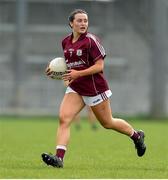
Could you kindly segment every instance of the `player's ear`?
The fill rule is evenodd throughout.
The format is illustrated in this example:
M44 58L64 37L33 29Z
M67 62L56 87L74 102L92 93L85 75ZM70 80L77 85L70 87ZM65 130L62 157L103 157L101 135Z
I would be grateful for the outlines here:
M69 25L72 29L72 22L69 22Z

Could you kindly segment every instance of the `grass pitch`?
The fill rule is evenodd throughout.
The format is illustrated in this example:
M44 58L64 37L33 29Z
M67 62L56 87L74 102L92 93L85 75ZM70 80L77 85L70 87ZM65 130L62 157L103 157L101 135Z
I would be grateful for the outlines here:
M164 178L168 178L168 121L137 120L128 121L137 129L143 129L146 134L147 151L144 157L137 157L132 141L128 137L115 132L111 130L106 130L99 126L98 131L92 131L86 119L81 122L82 129L78 132L72 124L70 143L64 161L64 169L57 169L46 165L41 161L41 152L55 152L55 137L58 121L53 118L37 118L39 117L31 118L20 118L0 117L0 178L41 178L53 179L68 178L108 178L112 179L117 178L150 178L155 179Z

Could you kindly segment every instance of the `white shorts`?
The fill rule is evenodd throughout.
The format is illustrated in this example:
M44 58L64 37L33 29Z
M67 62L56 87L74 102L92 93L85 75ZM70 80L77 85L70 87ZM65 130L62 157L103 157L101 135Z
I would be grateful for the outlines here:
M111 90L108 90L104 92L95 96L82 96L84 103L89 106L94 106L100 103L109 98L112 94ZM65 92L65 94L70 93L78 93L72 89L72 88L68 86Z

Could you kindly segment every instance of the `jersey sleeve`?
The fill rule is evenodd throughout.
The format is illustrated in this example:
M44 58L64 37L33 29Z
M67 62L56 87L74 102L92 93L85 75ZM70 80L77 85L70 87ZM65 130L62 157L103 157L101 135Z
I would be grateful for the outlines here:
M106 55L105 52L104 48L97 39L96 37L92 36L90 38L90 56L92 57L93 61L97 61L99 59L104 59Z

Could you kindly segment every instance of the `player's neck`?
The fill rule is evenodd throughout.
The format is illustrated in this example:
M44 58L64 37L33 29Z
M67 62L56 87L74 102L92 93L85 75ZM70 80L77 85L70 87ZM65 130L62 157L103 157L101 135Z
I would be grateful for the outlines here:
M79 38L81 34L74 32L73 33L72 43L75 43Z

